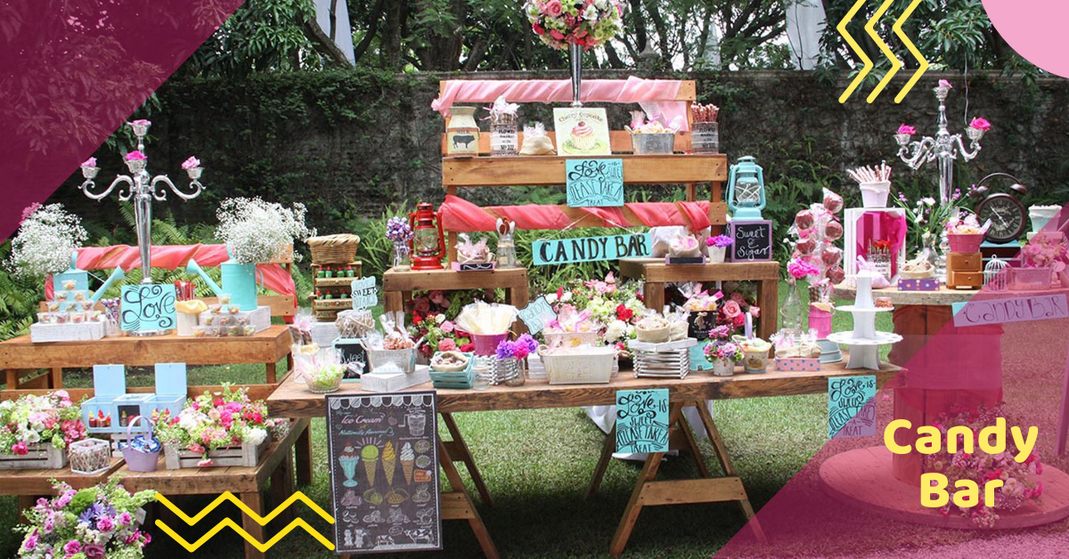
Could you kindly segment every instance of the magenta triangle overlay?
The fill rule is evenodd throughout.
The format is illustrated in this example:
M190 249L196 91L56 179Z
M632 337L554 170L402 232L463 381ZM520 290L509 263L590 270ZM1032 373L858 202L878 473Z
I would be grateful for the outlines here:
M18 226L24 207L45 201L148 97L241 5L242 0L14 0L0 4L0 195L0 241L9 237Z
M1036 426L1040 431L1036 451L1047 470L1034 479L1050 483L1051 467L1069 472L1069 458L1056 455L1058 423L1062 409L1069 404L1063 401L1069 355L1069 319L1043 320L957 328L952 320L927 339L912 340L915 354L904 361L905 375L897 375L876 394L877 437L835 438L827 442L803 468L758 511L756 518L768 541L760 544L747 524L714 557L890 557L909 550L915 556L952 557L981 556L974 550L994 545L984 541L1007 534L1003 531L946 528L894 520L856 503L846 503L825 488L820 479L820 467L828 459L852 450L883 446L884 429L891 420L927 408L933 413L931 401L924 404L895 393L895 387L917 385L945 390L954 389L957 404L971 408L982 402L1005 402L1005 411L1023 427ZM1012 556L1029 549L1029 537L1038 543L1031 557L1063 556L1064 549L1045 555L1051 536L1065 535L1069 520L1012 532L1018 539ZM1043 229L1043 233L1069 232L1069 205ZM962 312L983 300L1013 296L985 288L978 290ZM744 485L760 472L740 472ZM906 492L919 503L920 488ZM722 514L738 514L736 509L727 507ZM1048 505L1052 504L1049 490L1043 496ZM888 483L904 483L892 478ZM731 427L721 426L729 434Z

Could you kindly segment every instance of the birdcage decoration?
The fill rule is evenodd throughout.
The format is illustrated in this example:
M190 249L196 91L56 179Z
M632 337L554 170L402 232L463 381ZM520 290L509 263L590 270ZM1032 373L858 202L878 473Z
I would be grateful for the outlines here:
M1006 291L1008 284L1008 273L1002 273L1007 267L1007 262L998 258L997 256L993 256L985 266L984 271L984 287L992 291Z

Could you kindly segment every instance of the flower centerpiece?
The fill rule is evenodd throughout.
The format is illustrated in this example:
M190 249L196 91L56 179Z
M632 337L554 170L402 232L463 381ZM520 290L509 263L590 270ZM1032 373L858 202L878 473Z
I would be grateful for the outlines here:
M263 401L251 401L247 395L247 388L233 389L230 384L224 383L221 391L213 393L207 391L202 395L188 401L186 407L175 416L168 410L153 415L158 437L164 442L170 470L173 462L169 457L186 458L190 454L201 457L196 463L197 468L215 466L216 452L231 447L245 447L266 449L270 430L276 427L276 421L267 417L267 407ZM226 463L221 460L219 465L238 465ZM254 458L258 458L258 452L253 452Z
M968 211L960 209L948 218L945 225L950 251L957 253L978 253L985 233L989 224L981 225L976 215Z
M11 254L8 261L9 268L21 279L39 280L45 276L64 272L72 265L72 256L87 238L88 233L82 226L78 217L67 212L61 204L51 204L43 206L35 203L24 210L18 234L11 239Z
M558 316L584 316L592 323L597 324L595 341L615 344L618 356L627 357L626 340L635 337L634 325L640 320L645 309L638 282L628 282L618 286L615 276L610 272L604 279L586 280L574 280L567 285L545 295L546 299L554 308Z
M949 429L958 426L964 426L976 433L1002 419L1008 424L1015 425L1021 423L1007 416L1000 405L989 408L982 405L973 409L955 409L941 414L933 424L942 434L938 452L924 456L925 470L945 474L949 487L955 487L958 480L968 480L982 487L990 480L1001 479L1005 482L1002 487L995 489L995 506L988 507L982 499L969 508L949 503L940 510L945 516L955 512L968 519L978 526L988 528L995 526L1001 512L1013 511L1030 501L1039 501L1044 491L1043 483L1034 478L1042 474L1043 468L1039 455L1034 452L1019 463L1015 458L1020 451L1012 437L1007 438L1005 451L995 455L979 452L966 452L964 445L959 445L956 454L948 453Z
M315 235L315 228L309 229L305 223L306 207L300 203L295 203L291 209L277 203L267 202L259 198L232 198L222 201L217 212L219 223L215 235L226 244L232 261L242 264L253 264L273 261L284 255L295 240L304 240ZM293 253L294 260L300 260L299 253Z
M711 263L721 263L725 262L726 258L727 247L731 246L734 242L732 237L725 235L710 236L705 240L709 251Z
M469 352L473 350L470 337L467 333L459 330L454 322L448 319L443 311L439 313L431 313L421 316L417 314L413 315L412 324L408 329L411 337L415 339L423 339L424 343L419 346L419 353L425 357L430 358L435 352L460 351ZM437 292L440 296L442 292Z
M495 359L492 364L490 374L489 384L493 385L502 384L509 386L522 386L525 382L525 376L523 362L529 355L536 352L539 348L539 344L530 334L523 334L514 341L504 340L499 343L495 352Z
M145 505L156 500L156 490L147 490L131 494L114 478L103 484L78 490L65 483L54 483L53 488L57 495L50 500L40 498L33 507L23 511L28 522L15 529L26 534L16 556L26 559L141 559L143 550L151 541L151 536L140 529Z
M43 396L28 394L17 399L0 402L0 444L0 454L19 456L26 456L32 451L49 447L58 451L66 448L68 444L87 438L87 429L82 420L80 407L73 402L66 391L60 390ZM66 453L60 453L62 463L54 467L61 467L66 463Z
M731 376L737 363L741 362L743 358L743 353L740 347L731 340L732 328L727 325L721 325L712 329L709 333L709 340L704 349L705 358L713 365L713 375L718 376Z

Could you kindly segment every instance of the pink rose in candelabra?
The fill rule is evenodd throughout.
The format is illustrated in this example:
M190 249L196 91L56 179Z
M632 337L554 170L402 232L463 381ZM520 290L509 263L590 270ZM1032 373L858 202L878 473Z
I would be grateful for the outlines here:
M128 161L143 161L147 159L147 156L142 152L138 150L135 150L128 153L124 158Z
M916 134L916 131L914 127L906 124L901 124L899 128L897 133L911 136Z
M944 87L948 88L953 89L952 85L948 80L944 79L940 79L938 83L939 88L940 87Z
M824 249L821 254L821 261L827 266L831 267L840 264L842 257L842 251L838 247L830 246Z
M183 170L187 170L197 168L201 166L201 161L194 156L191 156L180 165Z
M842 209L844 204L843 199L840 195L828 189L824 189L823 205L827 211L833 214L839 213Z
M829 221L825 226L824 230L825 238L829 241L835 241L843 237L843 226L837 221Z
M981 117L977 117L972 120L969 125L972 128L986 132L990 130L991 126L990 122L985 119Z
M796 226L801 230L806 230L811 228L815 221L815 220L812 210L801 210L796 214L795 221Z
M799 240L796 244L796 248L799 253L803 255L808 255L812 254L816 247L816 241L810 237Z
M833 284L838 284L845 280L845 271L839 266L835 266L826 270L825 275Z
M146 119L138 119L131 122L130 123L131 126L147 126L151 125L151 121L150 121Z
M82 167L87 167L92 168L97 166L97 161L95 157L91 157L81 164Z

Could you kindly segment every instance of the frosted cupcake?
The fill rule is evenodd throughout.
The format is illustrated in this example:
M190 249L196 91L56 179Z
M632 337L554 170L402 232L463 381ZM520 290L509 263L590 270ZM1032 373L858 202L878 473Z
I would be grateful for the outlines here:
M596 140L593 128L583 121L580 121L571 131L571 143L576 149L585 151L591 149L595 146Z

